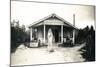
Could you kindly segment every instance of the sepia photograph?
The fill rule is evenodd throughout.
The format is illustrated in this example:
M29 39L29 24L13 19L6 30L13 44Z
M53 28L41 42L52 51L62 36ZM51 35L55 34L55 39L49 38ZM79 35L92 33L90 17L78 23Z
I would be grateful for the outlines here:
M11 38L11 50L10 61L11 61L10 65L13 66L35 65L49 64L70 63L75 63L86 62L95 61L95 30L96 26L95 15L95 6L91 5L83 5L75 4L57 3L41 2L37 1L21 0L11 0L10 7L11 14L10 18Z

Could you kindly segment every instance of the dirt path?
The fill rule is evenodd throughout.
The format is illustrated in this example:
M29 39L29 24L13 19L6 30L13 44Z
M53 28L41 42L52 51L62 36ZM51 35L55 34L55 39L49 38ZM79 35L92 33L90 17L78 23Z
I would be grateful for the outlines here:
M26 48L22 45L20 45L18 49L17 49L15 53L11 54L11 63L12 67L14 65L24 65L37 64L41 64L56 63L71 62L80 62L81 60L81 62L85 60L82 56L80 51L77 50L81 49L84 45L73 47L67 48L69 47L65 48L59 47L54 47L54 49L55 51L51 53L49 53L46 47L36 48Z

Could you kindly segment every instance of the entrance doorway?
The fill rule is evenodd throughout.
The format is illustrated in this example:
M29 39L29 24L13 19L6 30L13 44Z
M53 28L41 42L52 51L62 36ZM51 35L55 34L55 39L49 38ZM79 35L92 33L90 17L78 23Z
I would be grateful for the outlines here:
M62 28L59 26L51 25L53 26L49 25L46 27L47 31L50 29L52 30L53 36L53 42L56 43L60 43L61 41L60 31L62 31L60 29Z
M59 30L57 29L55 29L54 32L55 43L59 42Z

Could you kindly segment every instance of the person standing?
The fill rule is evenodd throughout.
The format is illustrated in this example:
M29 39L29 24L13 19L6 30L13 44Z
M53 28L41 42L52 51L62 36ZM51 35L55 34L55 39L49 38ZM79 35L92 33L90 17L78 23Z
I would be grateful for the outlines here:
M53 34L51 29L49 29L48 32L48 47L47 47L49 52L54 52L53 45Z

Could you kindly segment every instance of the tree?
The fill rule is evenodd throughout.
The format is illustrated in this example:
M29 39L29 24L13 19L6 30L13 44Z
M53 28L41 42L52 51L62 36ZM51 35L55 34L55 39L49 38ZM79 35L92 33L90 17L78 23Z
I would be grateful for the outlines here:
M19 21L17 22L13 21L11 24L11 50L12 48L11 52L14 52L18 46L22 43L25 43L27 41L25 40L30 41L26 38L29 38L29 36L25 30L25 25L22 25L22 27L19 26ZM16 23L18 25L13 25Z
M86 40L87 35L88 37L89 31L89 27L88 26L84 27L86 28L80 29L79 28L78 35L75 40L76 40L76 43L84 43Z
M83 31L84 31L82 35L84 36L84 41L86 42L86 46L81 49L81 52L83 49L87 51L84 52L83 50L83 55L82 53L83 57L87 60L85 61L94 61L95 59L95 31L92 25L90 29L87 28L89 27L84 28Z

